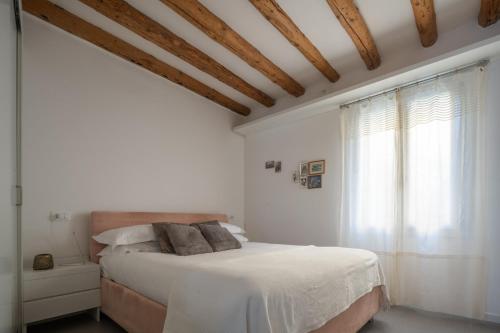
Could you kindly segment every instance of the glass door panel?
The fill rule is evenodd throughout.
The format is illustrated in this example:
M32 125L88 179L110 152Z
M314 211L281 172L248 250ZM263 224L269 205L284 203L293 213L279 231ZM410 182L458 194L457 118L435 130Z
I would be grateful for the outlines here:
M16 196L14 191L16 183L16 76L16 60L17 56L16 45L17 32L13 4L13 0L0 0L0 333L11 333L16 331L18 318L18 299L17 270L18 266L17 246L18 238L17 231Z

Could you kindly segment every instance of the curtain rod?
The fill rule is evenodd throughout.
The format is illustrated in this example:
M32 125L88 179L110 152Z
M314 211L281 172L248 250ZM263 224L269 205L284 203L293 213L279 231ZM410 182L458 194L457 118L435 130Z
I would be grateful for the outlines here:
M489 59L484 59L474 63L458 67L457 68L436 74L420 79L408 82L408 83L395 87L376 93L371 95L342 104L339 108L348 108L350 105L368 100L388 93L393 92L416 85L443 77L460 72L467 70L474 67L485 67L489 63Z

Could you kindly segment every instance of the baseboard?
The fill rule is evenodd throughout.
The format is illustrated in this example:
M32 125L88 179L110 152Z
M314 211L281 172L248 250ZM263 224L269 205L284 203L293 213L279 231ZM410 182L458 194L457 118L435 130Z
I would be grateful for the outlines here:
M489 322L500 323L500 315L498 314L489 313L485 313L485 320Z
M489 313L485 313L484 318L480 319L469 318L456 315L438 312L429 311L413 307L407 306L398 306L404 308L420 313L424 314L431 317L440 318L451 318L465 320L472 322L481 323L487 325L492 325L495 327L500 327L500 316L496 314Z

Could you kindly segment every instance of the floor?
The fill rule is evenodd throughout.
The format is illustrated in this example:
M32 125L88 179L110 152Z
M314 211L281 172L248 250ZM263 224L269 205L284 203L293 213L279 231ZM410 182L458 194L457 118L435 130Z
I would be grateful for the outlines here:
M390 311L379 313L373 322L366 325L360 332L361 333L454 333L500 333L500 325L482 323L480 322L457 318L451 318L439 315L435 315L400 307L393 307ZM61 319L51 322L30 326L27 333L125 333L122 329L108 318L103 315L100 323L94 322L92 318L86 314L83 314Z

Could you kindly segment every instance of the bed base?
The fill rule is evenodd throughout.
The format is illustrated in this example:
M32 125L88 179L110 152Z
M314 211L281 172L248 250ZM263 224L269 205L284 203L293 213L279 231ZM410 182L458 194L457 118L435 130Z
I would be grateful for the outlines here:
M106 278L101 278L101 298L102 306L101 311L130 333L162 333L167 310L166 306L156 302L124 286ZM361 329L379 310L383 300L383 295L380 287L375 287L372 291L357 300L348 309L329 321L323 326L310 333L354 333Z

